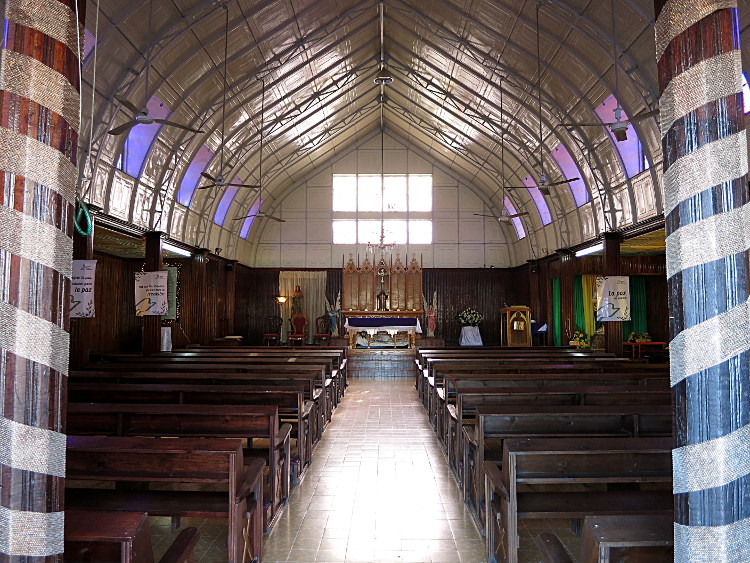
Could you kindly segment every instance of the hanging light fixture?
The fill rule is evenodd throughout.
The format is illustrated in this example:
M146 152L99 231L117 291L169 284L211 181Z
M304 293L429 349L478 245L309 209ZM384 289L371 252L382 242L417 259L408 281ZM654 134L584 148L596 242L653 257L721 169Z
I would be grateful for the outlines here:
M390 73L385 69L384 48L384 6L383 2L379 2L380 20L380 60L379 71L374 79L374 83L380 85L381 87L392 83L394 79Z
M367 242L367 251L374 254L378 251L382 255L388 252L392 252L396 247L396 243L385 243L384 219L385 201L384 192L385 194L384 169L384 94L381 93L380 100L380 123L381 141L380 152L381 160L380 165L381 221L380 238L378 244Z
M385 191L384 172L384 119L385 85L393 83L393 78L384 67L384 6L382 2L379 4L380 14L380 71L373 81L380 86L380 125L381 141L380 152L381 160L380 165L381 225L379 241L377 244L370 242L367 243L367 252L374 254L378 252L383 255L387 252L392 252L396 247L396 243L386 243L385 238L384 221L385 199L384 195Z

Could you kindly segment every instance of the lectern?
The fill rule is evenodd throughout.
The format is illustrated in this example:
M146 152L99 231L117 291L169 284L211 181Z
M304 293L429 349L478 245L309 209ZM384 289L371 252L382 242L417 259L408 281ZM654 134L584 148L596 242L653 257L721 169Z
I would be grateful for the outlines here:
M499 310L502 316L501 323L501 328L502 332L501 339L501 345L512 347L531 346L531 329L530 308L523 306L511 306Z

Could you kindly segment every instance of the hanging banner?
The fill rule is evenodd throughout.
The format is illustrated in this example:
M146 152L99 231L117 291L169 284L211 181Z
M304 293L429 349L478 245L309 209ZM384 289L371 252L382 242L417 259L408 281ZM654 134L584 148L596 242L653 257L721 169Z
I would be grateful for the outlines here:
M629 276L609 276L607 277L596 277L597 302L596 321L631 321L630 305Z
M95 282L96 260L73 260L70 300L70 318L93 318L95 315L95 302L94 298Z
M168 311L168 272L164 271L159 271L155 272L135 272L135 302L136 316L153 315L165 315Z
M167 293L168 305L168 309L167 314L162 317L162 320L176 320L177 316L178 267L168 266L166 270L168 274L168 280L167 285L168 289Z

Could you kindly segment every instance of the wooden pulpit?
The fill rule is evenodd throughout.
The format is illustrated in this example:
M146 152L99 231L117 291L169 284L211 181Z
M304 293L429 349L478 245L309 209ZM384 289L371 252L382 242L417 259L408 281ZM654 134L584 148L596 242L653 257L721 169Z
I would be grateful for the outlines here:
M531 329L530 308L523 306L512 306L500 309L501 317L501 345L512 347L531 346Z

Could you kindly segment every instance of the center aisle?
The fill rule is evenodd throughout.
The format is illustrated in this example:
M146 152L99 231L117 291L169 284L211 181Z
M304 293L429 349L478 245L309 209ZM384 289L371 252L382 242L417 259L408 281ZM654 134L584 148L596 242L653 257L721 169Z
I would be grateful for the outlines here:
M485 561L483 542L462 502L461 496L414 388L413 378L350 378L344 401L336 408L332 419L314 453L314 460L301 484L293 491L290 504L266 540L263 557L265 563L293 561L312 562L424 562L479 563Z

